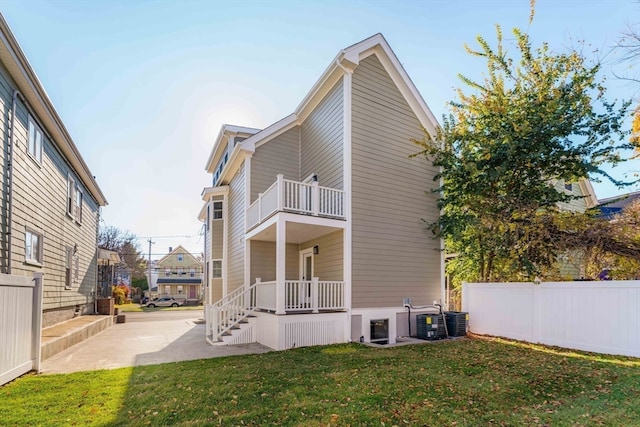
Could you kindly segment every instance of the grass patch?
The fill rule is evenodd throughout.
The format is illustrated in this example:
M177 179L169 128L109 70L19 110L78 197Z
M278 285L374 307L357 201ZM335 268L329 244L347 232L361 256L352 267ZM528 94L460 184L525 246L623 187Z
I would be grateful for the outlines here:
M29 375L0 388L0 425L90 425L111 426L164 425L194 426L201 425L431 425L435 426L520 425L634 425L640 417L640 360L568 351L495 339L475 338L420 345L385 348L372 348L356 344L306 348L256 355L223 358L66 375L39 376Z

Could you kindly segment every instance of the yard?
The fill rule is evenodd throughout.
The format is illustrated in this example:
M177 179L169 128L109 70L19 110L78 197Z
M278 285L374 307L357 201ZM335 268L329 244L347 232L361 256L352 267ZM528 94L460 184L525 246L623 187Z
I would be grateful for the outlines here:
M485 425L634 425L640 417L640 359L595 355L501 340L475 337L470 339L388 348L373 348L355 344L295 349L290 351L64 375L42 376L29 375L0 388L0 425L184 425L373 425L377 426L406 425L458 426Z

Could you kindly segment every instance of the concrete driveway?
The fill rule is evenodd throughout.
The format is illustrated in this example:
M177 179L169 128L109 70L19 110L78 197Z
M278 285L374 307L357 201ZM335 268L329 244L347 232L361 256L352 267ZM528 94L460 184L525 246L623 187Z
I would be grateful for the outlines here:
M126 323L116 324L100 333L53 356L42 363L41 374L68 373L82 371L145 365L237 355L268 352L273 350L257 343L233 346L211 346L205 339L205 326L201 323L202 311L173 311L159 310L151 312L136 312L126 313Z

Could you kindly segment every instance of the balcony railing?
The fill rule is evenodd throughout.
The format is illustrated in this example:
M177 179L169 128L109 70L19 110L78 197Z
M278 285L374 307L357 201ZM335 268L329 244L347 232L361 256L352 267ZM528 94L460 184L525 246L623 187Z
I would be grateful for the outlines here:
M284 179L283 175L279 174L276 181L250 205L247 211L246 220L246 226L248 230L261 223L278 211L285 211L309 215L344 219L344 191L325 187L320 187L317 182L305 183Z

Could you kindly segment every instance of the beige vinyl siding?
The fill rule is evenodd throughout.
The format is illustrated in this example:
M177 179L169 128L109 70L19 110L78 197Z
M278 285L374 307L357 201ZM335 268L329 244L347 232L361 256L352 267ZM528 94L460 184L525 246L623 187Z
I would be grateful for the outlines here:
M236 174L232 179L229 185L229 216L228 231L227 290L230 292L244 285L244 253L245 213L245 167L243 163Z
M319 178L319 185L332 188L343 189L343 84L341 78L326 96L302 124L301 137L301 179L304 179L313 173L317 173Z
M8 260L8 242L6 237L8 232L8 192L7 171L9 167L7 155L7 147L9 143L9 129L11 117L11 110L13 89L7 79L5 70L2 67L2 78L0 78L0 137L2 141L2 148L0 151L0 160L2 163L0 170L0 181L1 185L0 202L0 230L2 238L0 240L0 271L6 272Z
M423 221L432 222L438 218L437 199L430 191L434 186L433 177L437 172L425 158L408 159L418 149L409 139L422 137L422 127L417 118L374 54L360 62L353 75L352 100L352 195L352 304L354 308L401 306L403 297L411 297L417 306L440 298L440 244L426 229Z
M319 253L313 255L314 274L319 280L334 281L340 281L344 280L343 260L343 231L337 231L323 236L314 240L302 243L300 246L301 251L312 247L318 245L319 249Z
M75 305L82 306L91 302L90 298L96 285L96 246L98 215L98 205L48 137L43 127L42 164L38 163L27 154L28 134L28 111L25 105L18 101L15 128L13 192L12 257L12 275L31 276L37 272L44 273L43 306L44 311L43 324L44 328L56 320L64 320L65 315L49 315L48 311L69 308L68 317L72 316ZM13 85L4 67L0 67L0 100L3 146L8 145ZM25 232L27 227L43 233L43 266L36 266L25 263ZM83 194L82 221L80 225L66 214L67 198L67 178L70 173ZM72 282L70 289L66 289L66 248L75 246L78 259L78 279ZM5 234L8 230L6 221L8 213L7 196L8 188L3 178L2 197L2 230ZM2 258L3 268L6 268L7 250L7 240L3 238ZM3 163L2 174L6 173L7 163L2 149ZM35 121L40 125L38 118L34 116Z
M211 229L212 241L212 245L211 258L215 260L222 259L223 253L223 246L224 238L223 240L224 226L224 222L226 219L220 220L212 220Z
M563 210L577 212L583 212L587 209L586 198L579 198L571 201L567 203L559 203L558 206ZM553 187L558 191L563 192L565 191L569 194L576 196L585 196L583 193L579 183L572 183L572 191L565 190L565 185L564 181L558 181Z
M264 281L271 281L276 280L276 246L275 242L259 241L251 241L251 283L254 283L256 278L259 277ZM299 279L299 269L298 265L299 251L299 244L287 243L286 248L285 273L285 280L295 280Z
M257 199L258 195L268 189L276 180L278 174L283 174L285 179L300 181L299 159L300 143L300 128L297 126L279 136L256 148L255 152L252 156L251 161L251 202Z
M211 279L211 283L212 289L211 288L212 302L214 303L222 299L222 279L218 278L214 279Z

